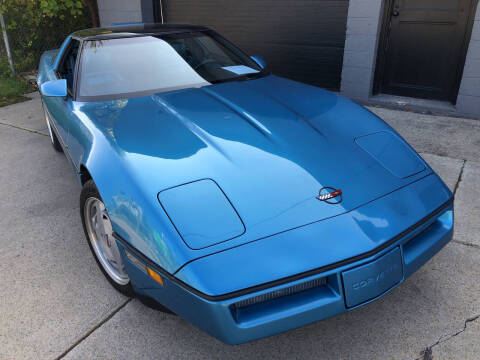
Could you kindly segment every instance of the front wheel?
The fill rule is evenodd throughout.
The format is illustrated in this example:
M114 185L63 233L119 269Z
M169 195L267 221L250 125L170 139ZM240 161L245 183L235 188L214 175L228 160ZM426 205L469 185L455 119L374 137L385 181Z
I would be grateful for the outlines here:
M115 238L113 236L113 229L105 206L93 180L88 180L83 187L80 198L80 210L84 231L90 248L99 266L103 273L112 285L119 291L125 295L129 296L133 296L133 289Z

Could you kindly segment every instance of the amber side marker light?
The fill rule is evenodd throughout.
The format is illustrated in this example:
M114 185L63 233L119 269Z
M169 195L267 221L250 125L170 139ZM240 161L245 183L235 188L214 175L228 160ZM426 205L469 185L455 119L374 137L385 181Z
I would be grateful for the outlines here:
M146 267L147 272L149 276L161 285L163 286L164 284L162 279L160 275L153 270L148 267Z

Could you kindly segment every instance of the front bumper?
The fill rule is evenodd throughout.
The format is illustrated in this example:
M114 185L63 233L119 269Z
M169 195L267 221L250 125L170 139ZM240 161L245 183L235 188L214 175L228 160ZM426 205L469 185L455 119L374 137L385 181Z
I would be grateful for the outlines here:
M371 256L309 276L279 285L224 300L216 300L197 291L168 274L163 274L163 287L154 281L124 256L127 270L137 292L149 296L211 335L226 343L237 344L254 340L306 325L353 309L378 299L396 287L417 270L451 240L453 233L453 201L450 200L422 221L413 229ZM126 250L134 254L143 262L148 261L124 241L118 241L124 255Z

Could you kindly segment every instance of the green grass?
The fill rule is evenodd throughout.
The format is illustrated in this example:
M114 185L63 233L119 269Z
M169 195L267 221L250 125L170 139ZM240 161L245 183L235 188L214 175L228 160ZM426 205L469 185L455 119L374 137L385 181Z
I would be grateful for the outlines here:
M32 86L26 81L19 77L0 77L0 107L19 102L25 101L30 99L27 97L23 96L23 94L30 92L34 90Z

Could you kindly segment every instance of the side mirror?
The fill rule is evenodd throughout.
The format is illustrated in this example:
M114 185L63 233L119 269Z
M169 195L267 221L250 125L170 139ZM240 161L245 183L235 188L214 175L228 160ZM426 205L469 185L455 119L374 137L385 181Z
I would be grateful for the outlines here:
M251 59L255 61L262 69L265 69L267 64L266 63L265 59L262 56L258 55L254 55L256 56L251 56Z
M58 79L60 80L56 80L48 81L42 84L40 88L40 91L43 96L52 97L66 97L67 95L67 83L66 79Z

